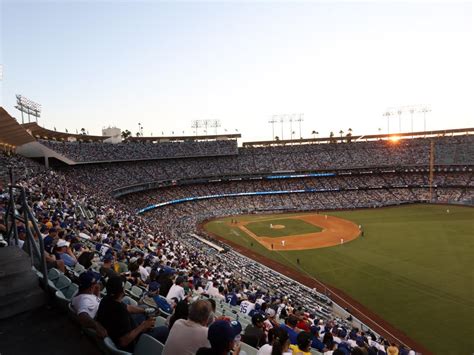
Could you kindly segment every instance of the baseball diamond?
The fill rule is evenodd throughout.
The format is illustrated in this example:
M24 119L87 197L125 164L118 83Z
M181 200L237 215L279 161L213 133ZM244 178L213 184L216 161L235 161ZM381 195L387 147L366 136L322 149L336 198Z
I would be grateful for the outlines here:
M467 339L473 331L472 321L466 315L473 314L474 306L472 288L464 287L473 283L471 268L466 267L472 260L474 220L474 208L456 206L413 205L406 206L333 212L274 214L259 214L224 217L208 221L202 227L207 233L231 245L242 253L279 270L284 274L316 287L322 287L314 278L322 282L332 292L350 300L348 305L355 304L376 319L386 319L398 328L404 330L425 344L436 343L439 336L432 324L446 324L452 321L462 325L458 330L461 339ZM317 235L325 232L296 236L285 230L286 236L269 238L257 236L244 227L253 221L275 221L291 218L309 221L324 227L325 215L330 223L346 226L353 237L351 242L344 237L344 245L340 245L339 233L335 235L330 247L317 242ZM467 350L470 346L466 343L457 345ZM228 224L231 219L237 220L237 224ZM285 240L285 247L281 246L280 240ZM443 265L443 269L438 268L440 261ZM426 333L427 328L433 329Z
M302 250L319 248L332 246L340 244L341 237L346 242L352 241L360 235L360 231L357 225L353 222L336 217L317 214L294 214L284 217L280 217L276 216L263 219L259 218L257 222L252 222L252 216L240 216L235 219L239 222L235 226L264 246L268 249L272 249L273 243L273 250ZM283 223L285 227L272 232L273 236L268 235L270 231L267 229L262 229L261 226L268 226L274 223ZM232 227L235 225L227 223L227 226ZM260 230L265 234L257 234ZM280 241L285 241L284 246Z

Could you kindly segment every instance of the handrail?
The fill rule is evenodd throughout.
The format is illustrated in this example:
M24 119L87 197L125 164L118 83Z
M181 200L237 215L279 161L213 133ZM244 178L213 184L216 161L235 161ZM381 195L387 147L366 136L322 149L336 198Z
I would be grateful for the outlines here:
M25 241L26 245L25 251L30 255L32 265L34 265L34 255L38 258L40 271L43 275L41 282L45 290L48 290L47 275L47 269L43 239L36 220L28 203L27 194L25 188L22 186L10 184L9 187L9 203L4 218L7 229L7 237L6 239L8 244L18 246L19 244L17 222L21 222L25 225L26 237ZM23 215L16 213L15 206L15 190L19 190L20 201ZM36 233L38 244L35 241L34 236Z

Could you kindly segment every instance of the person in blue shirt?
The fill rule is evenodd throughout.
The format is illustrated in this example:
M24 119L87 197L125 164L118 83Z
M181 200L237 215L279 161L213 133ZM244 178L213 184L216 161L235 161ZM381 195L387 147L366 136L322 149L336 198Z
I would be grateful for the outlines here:
M312 338L311 347L319 351L320 352L324 352L324 350L325 346L323 342L320 341L319 336L319 331L318 327L313 325L312 327L311 325L310 331L312 335Z
M293 315L289 315L286 319L284 324L279 325L281 328L287 331L290 340L290 344L296 345L297 343L297 337L298 333L295 331L296 325L297 327L298 319Z
M75 256L68 246L71 244L63 239L61 239L57 242L56 247L56 257L59 259L63 260L65 265L69 267L73 267L77 264L77 260Z
M226 303L227 303L233 306L236 306L238 302L237 293L236 295L235 288L232 292L227 294L226 299Z

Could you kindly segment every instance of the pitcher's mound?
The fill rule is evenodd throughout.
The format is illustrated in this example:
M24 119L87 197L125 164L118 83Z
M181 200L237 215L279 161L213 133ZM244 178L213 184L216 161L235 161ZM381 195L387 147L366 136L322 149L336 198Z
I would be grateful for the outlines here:
M274 229L283 229L286 227L283 225L272 225L271 228Z

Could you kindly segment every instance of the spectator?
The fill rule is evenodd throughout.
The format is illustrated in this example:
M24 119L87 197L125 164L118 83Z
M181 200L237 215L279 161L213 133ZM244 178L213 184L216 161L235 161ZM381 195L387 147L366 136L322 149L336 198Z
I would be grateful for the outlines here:
M179 302L180 301L185 297L185 292L183 287L184 279L182 276L178 276L175 281L175 283L170 289L166 297L167 301L171 303L172 298L177 298Z
M185 321L188 317L189 313L189 307L188 303L186 299L179 301L176 306L173 313L170 317L169 322L169 329L171 329L176 321L180 319L184 319Z
M307 332L303 331L301 331L297 336L297 344L295 345L290 345L290 348L293 352L293 354L304 355L310 355L311 341L311 334Z
M257 353L257 355L292 355L292 351L289 350L290 342L287 332L282 328L278 327L276 328L272 328L269 333L268 337L269 343L262 346Z
M211 310L211 306L209 302L205 300L198 300L191 304L189 311L188 320L180 319L174 322L174 324L170 332L163 351L163 355L194 355L199 348L204 347L209 348L210 344L207 338L208 332L207 324Z
M210 325L208 333L208 339L212 348L199 348L196 355L227 355L231 350L233 355L240 355L240 343L236 345L235 339L240 333L242 328L239 322L235 321L230 322L226 320L218 320Z
M291 344L296 345L297 343L297 336L296 327L298 320L294 315L289 315L286 319L284 324L279 325L281 328L287 331L289 338Z
M85 271L79 277L79 292L71 301L72 306L78 316L80 324L85 328L89 328L94 329L100 338L107 336L107 332L102 325L94 320L98 310L100 302L99 298L100 294L100 286L99 282L100 278L100 274L90 271Z
M325 348L324 344L320 341L319 336L319 328L316 326L311 326L310 331L312 338L311 347L319 351L319 352L323 352Z
M387 347L387 355L398 355L399 353L398 347L397 347L395 343L391 343L390 346Z
M122 300L124 296L124 292L122 280L120 277L113 276L108 279L106 286L107 294L100 303L97 313L97 320L103 325L107 332L118 348L126 351L133 352L134 346L140 335L144 332L152 331L155 323L155 318L150 318L145 320L138 325L135 322L131 314L141 314L145 313L145 309L139 307L123 304Z
M113 267L114 263L114 257L112 253L106 253L103 259L103 264L100 269L100 272L101 276L105 279L113 277L118 277L119 275L115 272Z
M252 324L250 324L245 328L244 333L241 340L255 348L259 348L261 346L266 343L266 338L264 330L264 324L265 318L262 314L257 313L252 316Z
M61 260L63 260L64 264L69 267L73 267L77 264L77 260L70 248L70 243L66 241L63 239L59 239L56 245L55 249L56 257Z

